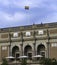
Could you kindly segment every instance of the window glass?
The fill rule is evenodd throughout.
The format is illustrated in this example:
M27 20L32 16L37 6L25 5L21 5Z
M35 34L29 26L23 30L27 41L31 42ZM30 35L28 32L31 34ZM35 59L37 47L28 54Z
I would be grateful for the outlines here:
M8 34L1 34L1 38L8 38Z
M7 48L8 47L4 46L3 45L2 50L7 50Z
M38 33L39 34L43 34L43 30L39 30Z
M26 32L26 36L30 36L31 35L30 32Z
M16 31L13 35L13 37L18 37L18 33Z
M51 46L53 47L57 47L57 43L52 43Z

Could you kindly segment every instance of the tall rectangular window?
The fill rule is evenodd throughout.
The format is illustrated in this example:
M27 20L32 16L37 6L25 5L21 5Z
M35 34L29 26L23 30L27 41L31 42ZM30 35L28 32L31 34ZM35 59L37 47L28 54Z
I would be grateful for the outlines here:
M41 34L39 35L44 34L43 31L44 30L38 30L38 34Z
M30 36L32 34L30 32L26 32L26 36Z

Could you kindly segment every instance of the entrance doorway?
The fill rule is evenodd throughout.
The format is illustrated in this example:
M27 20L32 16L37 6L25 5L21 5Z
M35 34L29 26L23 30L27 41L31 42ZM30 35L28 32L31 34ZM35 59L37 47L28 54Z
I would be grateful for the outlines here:
M16 56L16 60L20 60L19 59L18 57L21 55L18 53L17 52L15 58Z
M19 53L16 53L16 58L18 58L20 56Z
M41 56L45 57L45 46L42 44L40 44L37 48L37 54L39 55L43 55Z
M12 50L12 56L16 58L19 57L19 47L18 46L14 46Z
M24 55L28 56L29 59L32 59L32 47L29 45L27 45L24 50Z
M32 53L28 53L28 57L31 61L32 59Z

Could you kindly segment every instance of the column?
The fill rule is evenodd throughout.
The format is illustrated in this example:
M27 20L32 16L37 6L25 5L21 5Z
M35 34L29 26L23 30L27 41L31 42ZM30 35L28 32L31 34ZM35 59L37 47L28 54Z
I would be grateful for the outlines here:
M50 51L49 47L50 47L49 41L50 39L49 34L49 30L47 28L47 41L48 39L47 45L47 49L48 59L49 57L49 49Z
M23 44L20 44L21 48L21 56L23 56Z
M47 43L47 58L49 58L49 54L50 48L49 50L50 45L48 41Z
M0 47L0 62L1 60L1 45Z
M9 32L9 44L10 42L9 47L9 56L11 56L11 34Z
M36 46L35 48L36 44L37 43L33 43L34 47L34 55L36 55Z
M36 32L34 30L34 44L33 42L34 48L34 53L36 56Z
M21 41L22 43L20 44L21 48L21 53L22 51L21 55L23 56L23 34L21 31Z

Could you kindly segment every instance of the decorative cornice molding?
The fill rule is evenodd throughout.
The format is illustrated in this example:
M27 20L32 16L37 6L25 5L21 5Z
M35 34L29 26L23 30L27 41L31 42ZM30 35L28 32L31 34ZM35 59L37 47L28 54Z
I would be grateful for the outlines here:
M14 27L2 28L0 29L0 33L4 32L2 33L9 32L10 29L10 32L20 31L29 30L42 29L51 28L55 28L56 27L57 29L57 22L54 23L50 23L40 24L30 25L22 26Z

